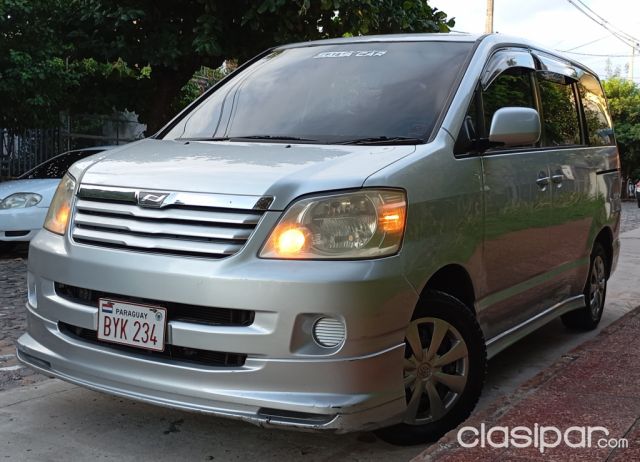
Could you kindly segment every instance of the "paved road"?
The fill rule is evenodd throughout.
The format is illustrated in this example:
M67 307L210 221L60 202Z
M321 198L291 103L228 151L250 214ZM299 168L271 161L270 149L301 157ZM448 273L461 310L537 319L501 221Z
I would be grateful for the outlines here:
M302 458L313 461L336 460L409 460L425 447L396 448L379 441L371 433L341 436L258 429L247 424L150 406L92 392L55 380L48 379L16 364L13 343L26 326L24 314L26 249L22 248L9 253L0 251L0 417L0 453L13 460L84 460L99 456L130 460L153 458L159 460L239 460L259 458L263 460L296 460ZM555 361L558 357L597 333L580 334L568 333L558 320L536 332L490 361L488 382L479 407L484 407L498 396L513 391L518 385ZM637 305L640 295L634 282L640 255L622 255L618 271L610 283L609 295L602 326L607 325ZM635 203L623 203L622 232L640 228L640 210Z

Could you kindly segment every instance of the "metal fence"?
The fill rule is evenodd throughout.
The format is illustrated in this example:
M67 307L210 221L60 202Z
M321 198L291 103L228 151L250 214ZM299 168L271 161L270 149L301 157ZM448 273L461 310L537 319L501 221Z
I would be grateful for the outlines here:
M48 159L68 150L78 149L95 146L124 144L144 137L145 126L137 122L134 116L125 113L122 117L116 117L89 115L63 116L61 127L48 129L30 129L18 131L12 131L0 128L0 181L17 177Z
M4 129L0 129L0 179L5 178L9 178L18 176L38 164L56 155L64 150L61 131L58 127L54 129L34 129L24 130L17 132Z

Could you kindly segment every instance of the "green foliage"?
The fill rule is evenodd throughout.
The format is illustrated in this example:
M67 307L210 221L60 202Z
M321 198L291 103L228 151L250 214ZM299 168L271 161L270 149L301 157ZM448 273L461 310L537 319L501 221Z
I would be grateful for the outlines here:
M624 173L627 177L635 171L640 170L640 87L634 82L617 77L612 77L602 83L608 99L611 115L613 119L616 138L619 147Z
M434 32L447 30L453 23L445 14L430 7L426 1L372 0L293 1L289 0L237 1L190 0L178 2L159 2L151 0L71 0L80 16L71 20L84 26L75 34L79 44L78 51L81 56L95 56L96 50L102 50L104 59L111 61L118 57L135 66L151 65L151 79L138 87L133 108L150 127L150 132L155 131L173 115L177 95L194 94L195 86L187 83L200 67L218 68L225 60L234 58L242 62L271 46L283 43L340 36L345 34L388 33L406 31Z
M0 126L30 126L55 123L59 109L85 112L108 112L126 109L137 112L153 132L169 119L176 107L182 105L201 88L190 79L203 65L216 70L225 60L235 59L241 62L269 47L287 42L362 34L406 32L446 32L455 22L423 0L237 0L233 1L209 0L160 1L148 0L1 0L0 5L0 95L3 102L0 112Z
M172 105L172 112L176 114L184 108L205 91L230 73L230 68L223 66L216 69L213 69L203 66L200 70L196 72L192 78L182 88L179 96Z
M148 66L138 69L130 67L119 57L112 60L100 60L92 56L74 57L76 46L65 31L69 25L70 2L65 0L1 0L0 5L0 102L0 127L13 129L59 125L59 111L66 109L92 110L110 112L113 106L122 105L121 95L96 92L96 82L103 82L115 85L124 82L148 79L151 70Z

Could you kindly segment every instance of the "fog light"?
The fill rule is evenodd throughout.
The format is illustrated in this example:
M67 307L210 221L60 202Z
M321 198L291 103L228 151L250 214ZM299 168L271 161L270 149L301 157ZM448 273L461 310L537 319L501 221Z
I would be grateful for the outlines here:
M346 329L344 323L338 319L327 317L323 317L316 321L313 327L313 337L315 342L322 347L331 348L335 347L341 344L345 340Z

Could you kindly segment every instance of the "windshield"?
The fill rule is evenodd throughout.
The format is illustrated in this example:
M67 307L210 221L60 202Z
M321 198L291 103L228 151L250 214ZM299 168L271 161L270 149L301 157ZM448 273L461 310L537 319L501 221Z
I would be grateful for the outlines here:
M393 142L405 140L421 142L429 137L472 45L467 42L377 42L303 47L276 50L230 79L170 129L163 139L248 139L295 140L302 142L332 143L389 141Z

